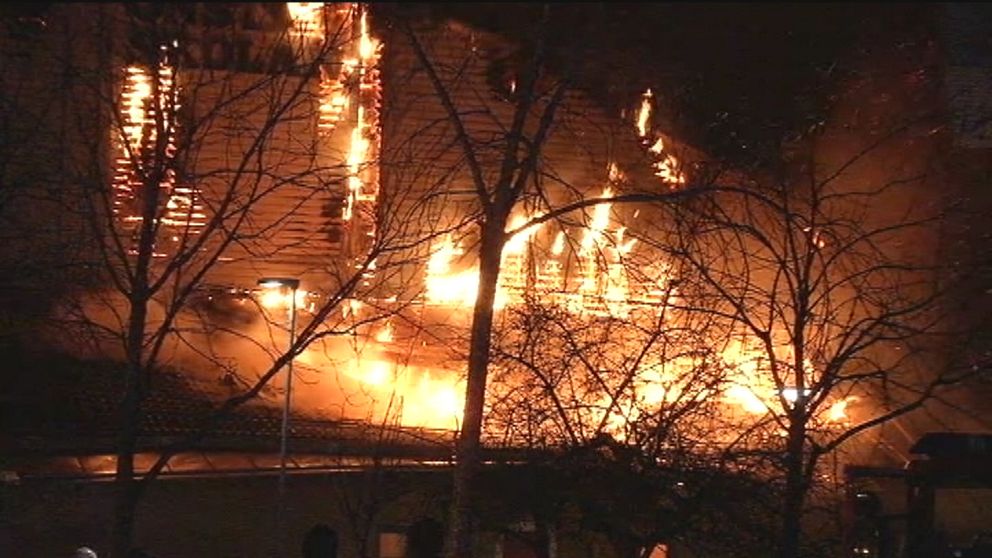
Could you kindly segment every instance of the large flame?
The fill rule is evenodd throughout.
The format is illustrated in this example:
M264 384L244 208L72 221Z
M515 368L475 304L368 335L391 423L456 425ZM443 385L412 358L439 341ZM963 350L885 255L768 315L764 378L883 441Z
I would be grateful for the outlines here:
M182 234L193 234L206 225L207 216L194 187L178 183L173 165L177 150L176 143L175 114L179 108L179 94L175 82L175 70L165 56L156 71L137 65L125 67L121 89L119 114L120 122L120 134L114 143L116 147L115 168L113 182L113 210L121 223L132 227L143 220L137 202L145 185L146 177L152 170L148 165L155 165L162 176L158 186L162 190L165 205L156 218L161 224L175 228L169 239L180 242ZM154 160L159 129L166 130L166 142L162 160Z
M630 324L640 315L657 315L675 295L663 261L656 266L657 273L634 277L628 271L640 247L635 234L622 223L617 223L612 199L626 178L617 164L609 164L607 181L586 215L585 224L552 230L552 224L526 226L538 215L525 212L513 215L505 229L515 232L504 244L495 305L499 311L529 302L530 295L579 319L593 321L609 317ZM364 341L369 346L334 366L311 348L298 358L318 370L331 367L359 385L379 417L394 413L404 425L452 428L461 420L465 386L450 366L411 365L396 355L410 340L404 340L390 321L369 328ZM346 135L347 199L343 219L354 222L360 204L374 204L378 190L375 159L378 155L380 134L379 107L381 89L377 68L381 44L371 35L367 12L362 5L352 4L350 10L352 35L343 52L339 71L322 70L319 127L325 136L340 127ZM729 375L726 382L706 393L707 397L743 414L763 415L799 399L797 390L777 390L762 351L752 342L728 344L721 356ZM605 421L611 431L620 435L625 425L655 408L677 400L687 387L681 383L693 364L648 362L636 370L628 391L590 402L588 421ZM468 315L479 294L479 268L468 260L460 241L449 233L435 240L426 259L422 303L426 306L441 306ZM634 124L641 143L653 159L654 174L671 187L686 182L679 161L668 149L652 118L655 95L650 89L642 95ZM139 100L152 94L146 76L134 73L132 93L125 100L124 141L140 146L144 127L147 105ZM301 33L319 26L320 4L289 4L295 27ZM821 417L824 422L845 422L850 398L829 402ZM284 308L294 301L287 293L264 293L261 302L265 307ZM345 318L363 313L363 303L353 299L342 311ZM306 302L309 293L299 292L296 306ZM803 372L815 377L814 369Z
M379 154L381 131L379 119L379 106L381 98L381 82L377 66L380 54L380 43L370 33L367 16L367 8L360 4L353 4L349 14L353 21L357 18L357 32L350 44L351 57L344 59L339 77L333 83L324 77L322 87L325 94L321 104L322 121L318 124L326 134L333 129L347 107L355 105L349 148L346 158L348 173L348 189L342 217L345 221L352 221L357 206L364 204L370 212L377 202L379 189L378 177L374 160ZM367 235L374 236L376 231L370 230ZM354 85L349 89L345 86L349 82ZM364 225L375 228L371 222Z
M475 302L478 292L479 279L477 268L465 269L457 272L453 270L453 265L464 252L459 244L455 242L450 234L442 237L436 245L432 247L432 252L427 262L424 299L430 304L472 306Z
M360 410L362 418L383 422L397 422L405 426L452 429L457 428L462 419L464 400L464 384L452 370L400 363L380 350L379 344L351 352L343 359L330 359L325 351L310 347L296 358L308 370L317 372L316 381L311 380L307 390L319 393L323 390L344 391L349 404ZM340 395L326 394L328 399L341 401Z

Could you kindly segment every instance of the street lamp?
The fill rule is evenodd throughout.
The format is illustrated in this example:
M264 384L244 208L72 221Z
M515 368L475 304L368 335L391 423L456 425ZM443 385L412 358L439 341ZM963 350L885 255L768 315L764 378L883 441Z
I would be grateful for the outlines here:
M293 367L294 358L291 354L287 362L287 372L285 382L285 394L281 429L280 452L280 467L278 485L278 495L277 510L281 536L285 539L284 524L284 511L286 476L287 445L291 403ZM288 351L292 351L295 344L296 314L296 297L300 282L298 278L266 277L258 280L257 285L264 289L290 289L289 337ZM286 548L286 543L284 539L280 549L280 554L285 554Z

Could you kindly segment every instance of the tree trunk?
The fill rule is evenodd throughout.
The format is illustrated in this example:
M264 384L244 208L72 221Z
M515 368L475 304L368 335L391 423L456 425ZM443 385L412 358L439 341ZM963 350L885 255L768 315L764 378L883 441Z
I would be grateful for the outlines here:
M494 304L497 287L506 217L489 219L484 226L480 251L480 276L478 296L474 307L470 341L466 396L463 420L458 440L457 457L453 481L452 498L445 552L447 558L467 558L472 556L472 484L479 460L480 440L484 406L494 312Z
M133 545L133 527L140 489L135 478L134 458L141 417L140 409L146 386L141 364L142 346L147 309L147 302L136 304L132 301L131 323L129 330L128 365L125 392L120 412L115 483L115 498L112 549L112 558L124 558Z
M783 499L782 518L779 553L779 558L799 558L801 542L802 515L806 492L806 484L804 467L805 431L805 423L801 418L791 417L785 459L785 491Z
M130 292L126 293L130 307L125 348L127 363L124 398L121 403L115 484L115 509L112 558L124 558L132 547L135 513L140 491L134 475L134 458L141 417L140 409L148 387L144 359L144 347L150 295L150 272L155 246L161 178L165 173L157 163L143 182L142 195L142 219L133 274L130 277ZM164 160L165 143L163 139L166 135L161 120L157 119L156 163ZM153 98L157 99L159 91L157 81L153 80L152 85Z
M120 446L118 450L114 498L114 518L112 538L111 558L125 558L133 545L134 520L137 503L137 489L133 467L133 442L130 447Z

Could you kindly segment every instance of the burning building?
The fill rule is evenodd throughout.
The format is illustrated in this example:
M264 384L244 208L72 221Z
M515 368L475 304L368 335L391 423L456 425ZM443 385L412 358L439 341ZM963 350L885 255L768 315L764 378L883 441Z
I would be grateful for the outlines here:
M322 400L319 412L362 415L398 396L408 424L454 427L460 408L458 332L439 333L445 324L456 329L465 324L475 295L473 262L462 253L475 241L468 226L481 209L453 126L430 80L436 77L456 107L484 174L495 173L501 135L510 126L519 95L516 84L522 70L519 48L496 36L454 24L423 34L423 47L435 66L428 73L401 32L378 33L368 8L358 5L291 4L218 8L200 6L169 15L108 13L126 38L156 26L154 45L117 40L113 55L102 61L115 96L107 120L112 244L134 259L145 241L153 273L181 262L184 275L197 277L196 294L209 320L223 320L231 309L259 303L279 313L288 307L286 295L255 292L258 277L287 276L302 280L294 300L301 314L310 315L346 287L348 299L327 329L353 330L352 355L328 359L326 347L311 347L297 359L315 394L300 391L299 401ZM515 235L505 247L498 305L502 308L539 296L577 315L624 318L635 308L659 308L668 294L664 265L657 262L629 275L639 213L603 202L565 222L531 226ZM570 89L542 148L541 175L544 203L532 196L510 223L514 228L558 205L611 196L634 187L661 192L682 185L699 155L660 133L651 118L653 94L649 89L625 118L604 112L579 91ZM341 400L356 397L367 401L347 410ZM355 393L333 394L343 380ZM173 17L174 39L161 29ZM358 269L358 285L346 285Z
M145 337L190 389L170 393L197 401L236 396L272 368L296 332L310 341L291 357L297 379L290 433L297 468L325 471L384 454L413 467L447 461L462 409L467 330L478 291L477 223L486 207L477 185L498 176L509 132L522 105L535 117L557 102L532 180L509 219L496 297L498 319L489 441L517 447L581 446L612 437L642 445L663 461L672 439L687 443L735 436L760 417L767 440L778 444L783 428L770 408L818 402L811 431L844 422L855 396L778 379L778 358L792 376L820 381L822 370L782 339L725 335L715 344L706 324L676 315L691 289L649 238L665 220L655 207L622 203L616 198L644 199L719 179L708 175L704 156L667 135L653 113L659 91L645 90L622 115L606 111L576 87L555 100L553 72L528 77L527 53L513 41L454 22L395 25L362 4L291 3L223 6L66 8L65 37L89 36L90 44L51 47L85 70L66 83L79 105L61 99L57 138L45 151L62 164L55 181L85 187L51 207L67 207L64 230L83 230L75 256L100 276L79 288L91 301L59 312L102 334L61 341L91 345L114 361L127 356L107 350L106 334L121 347L135 278L148 271L143 289L156 288ZM271 470L271 442L219 459L217 453L253 437L243 424L263 424L269 439L274 432L272 410L287 396L272 382L256 392L262 401L218 428L201 451L169 474ZM172 404L150 398L145 435L151 441L175 426ZM812 252L840 244L828 229L808 223L786 231ZM300 279L292 292L264 292L257 287L263 276ZM100 476L114 461L82 456L78 474ZM366 445L380 424L394 425L389 443ZM155 444L149 441L138 468L154 457ZM44 93L45 76L25 81ZM117 296L104 295L107 284L123 285ZM747 280L748 266L729 267ZM297 327L287 336L286 319Z
M477 241L472 224L483 210L472 172L492 179L517 109L524 102L535 116L550 105L555 75L541 73L532 99L521 99L526 60L519 44L454 22L424 25L414 42L398 27L379 24L367 5L292 3L171 8L107 6L68 24L63 36L93 81L74 83L81 99L93 87L108 93L98 110L86 110L63 139L70 168L58 180L106 185L110 194L72 200L93 210L74 215L93 244L81 250L85 264L103 268L101 282L124 285L144 265L156 290L149 324L174 319L177 334L162 342L167 358L201 382L248 382L265 371L287 337L281 324L291 305L303 324L314 319L314 341L294 358L302 383L294 397L298 408L325 418L392 420L411 426L457 428L462 402L461 368L478 273L470 249ZM641 241L660 216L649 207L613 203L612 197L675 192L690 182L710 182L703 155L667 135L653 113L656 93L646 89L622 116L603 110L578 88L566 90L541 146L535 182L509 220L496 303L507 322L538 307L565 315L576 328L614 329L616 339L633 336L603 354L602 367L614 368L636 336L633 330L656 328L679 291L668 263ZM667 363L639 363L629 371L638 387L620 407L653 405L682 393L685 367L733 365L740 379L720 389L698 388L733 408L760 415L781 395L776 385L759 385L751 348L740 343L725 348L718 364L690 359L662 372ZM96 296L94 303L76 308L81 320L103 332L121 326L120 296ZM615 395L598 394L592 422L623 423L633 410L619 413ZM301 286L291 294L258 291L259 277L298 277ZM845 417L843 399L826 413L828 421ZM550 219L541 217L571 203L581 209ZM578 408L593 394L575 393ZM262 397L274 403L280 395L269 390ZM475 168L466 158L465 145L471 146Z

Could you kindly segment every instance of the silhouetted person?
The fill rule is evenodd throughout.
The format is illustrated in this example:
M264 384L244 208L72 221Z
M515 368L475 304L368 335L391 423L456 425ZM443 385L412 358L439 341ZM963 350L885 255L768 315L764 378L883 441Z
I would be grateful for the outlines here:
M309 530L304 538L302 548L303 558L337 558L337 553L338 540L336 532L332 528L325 524L318 524Z
M432 519L428 518L417 522L410 526L407 532L407 558L440 558L443 548L443 526L438 522Z

